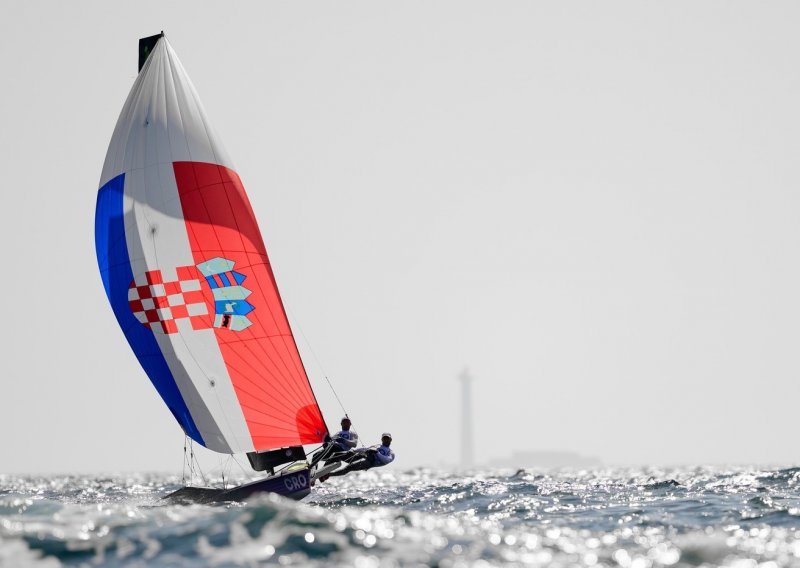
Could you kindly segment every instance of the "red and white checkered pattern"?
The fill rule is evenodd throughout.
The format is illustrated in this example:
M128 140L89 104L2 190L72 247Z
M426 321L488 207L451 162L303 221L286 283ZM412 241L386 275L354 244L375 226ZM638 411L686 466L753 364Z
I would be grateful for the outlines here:
M154 331L169 334L178 332L175 320L188 317L194 330L210 328L212 323L209 312L201 287L201 275L194 266L177 268L178 281L164 283L161 270L150 271L136 277L129 287L128 296L129 305L135 317L144 325Z

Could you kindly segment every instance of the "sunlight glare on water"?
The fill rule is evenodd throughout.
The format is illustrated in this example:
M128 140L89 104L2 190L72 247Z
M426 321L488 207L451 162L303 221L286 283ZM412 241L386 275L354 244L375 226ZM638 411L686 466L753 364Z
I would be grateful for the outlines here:
M424 469L403 472L388 468L337 478L319 486L301 504L266 494L245 504L202 505L165 505L159 497L180 487L179 478L158 475L31 477L0 476L0 566L116 565L165 566L195 563L231 566L260 564L370 566L437 565L445 567L507 565L647 568L663 566L800 566L800 491L800 468L768 470L744 468L617 469L567 472L476 471L465 474Z

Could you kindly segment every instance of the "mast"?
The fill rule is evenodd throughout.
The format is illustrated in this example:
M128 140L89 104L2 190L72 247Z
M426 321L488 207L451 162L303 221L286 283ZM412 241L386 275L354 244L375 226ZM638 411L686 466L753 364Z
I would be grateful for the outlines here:
M160 38L164 36L163 30L161 33L151 36L139 39L138 60L138 71L141 71L142 68L155 47Z

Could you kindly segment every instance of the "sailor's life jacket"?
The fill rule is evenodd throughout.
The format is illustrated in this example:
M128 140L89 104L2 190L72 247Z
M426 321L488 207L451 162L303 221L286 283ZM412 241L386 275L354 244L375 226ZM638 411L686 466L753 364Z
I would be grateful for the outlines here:
M333 443L342 451L349 451L357 446L358 434L352 429L350 430L342 430L333 436Z
M382 445L378 447L377 446L376 451L373 455L373 460L374 466L382 466L386 465L390 463L395 460L395 455L393 451L387 446Z

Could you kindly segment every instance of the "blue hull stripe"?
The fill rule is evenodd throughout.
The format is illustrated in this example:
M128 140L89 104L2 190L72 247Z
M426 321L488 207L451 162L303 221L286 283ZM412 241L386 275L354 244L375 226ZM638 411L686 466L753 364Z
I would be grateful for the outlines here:
M156 389L186 433L194 440L205 445L201 435L194 422L152 331L140 323L134 316L128 304L128 288L134 277L132 271L125 234L123 210L124 173L107 182L98 192L95 222L96 249L99 266L105 289L115 315L133 351Z

